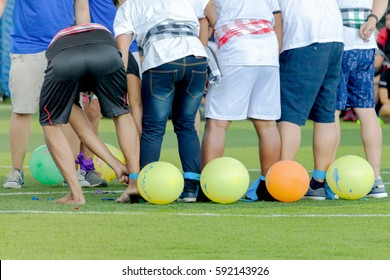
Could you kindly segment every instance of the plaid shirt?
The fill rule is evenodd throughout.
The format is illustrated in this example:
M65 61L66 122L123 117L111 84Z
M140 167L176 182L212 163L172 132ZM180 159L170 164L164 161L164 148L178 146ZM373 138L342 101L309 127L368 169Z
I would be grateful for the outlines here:
M227 43L231 38L241 36L248 34L263 34L267 33L274 32L271 22L264 20L234 20L224 25L216 30L215 33L217 42L219 49L223 45Z
M214 84L216 86L219 84L222 78L222 74L217 60L216 56L210 47L206 46L205 45L205 49L208 57L207 59L208 63L208 71L207 69L208 76L208 80L210 84Z
M198 37L197 33L192 26L184 22L175 22L175 23L159 25L152 28L148 31L141 45L142 49L147 53L147 51L151 43L155 41L166 39L166 38L181 37L191 36Z
M359 29L361 28L359 27L367 21L367 16L371 13L371 9L357 8L342 8L344 9L340 9L342 15L343 21L343 26Z

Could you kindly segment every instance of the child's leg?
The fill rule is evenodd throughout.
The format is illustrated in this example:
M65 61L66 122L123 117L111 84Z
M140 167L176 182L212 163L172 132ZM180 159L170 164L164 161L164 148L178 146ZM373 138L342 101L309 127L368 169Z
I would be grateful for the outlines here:
M139 78L135 75L131 74L127 74L128 97L128 98L131 111L131 115L133 116L136 127L139 134L140 135L141 135L142 127L142 109L141 88L141 83Z
M115 172L117 177L120 182L128 182L128 176L127 178L128 171L127 167L120 162L108 149L102 141L93 131L89 125L85 115L81 108L73 104L72 111L70 117L69 122L79 137L82 142L97 156L106 162Z
M367 160L371 165L374 171L376 178L380 176L380 172L382 152L382 131L379 122L378 122L376 113L374 108L355 108L357 114L360 120L361 124L361 135L363 142L364 149L366 156Z
M260 177L260 181L256 192L259 200L265 200L270 201L274 200L267 190L265 183L265 176L272 165L280 160L280 156L281 144L280 135L275 121L267 121L257 120L253 119L252 121L258 135L259 149L258 149L260 161L261 171L262 176Z
M207 119L205 129L201 146L201 166L202 170L207 163L216 158L223 156L226 138L226 134L229 127L230 127L231 121L217 120L211 119Z
M138 196L139 193L137 188L136 177L140 170L139 160L140 156L140 139L136 125L133 118L131 114L126 114L113 118L115 125L119 144L124 155L129 172L134 177L128 179L128 187L121 196L115 201L123 203L126 202L130 202L132 196Z
M85 199L83 195L82 190L79 184L76 174L74 166L74 160L71 148L61 128L61 125L54 125L52 126L43 126L43 129L47 146L52 156L52 157L60 171L63 176L68 183L70 190L70 194L56 201L56 203L63 204L85 204Z

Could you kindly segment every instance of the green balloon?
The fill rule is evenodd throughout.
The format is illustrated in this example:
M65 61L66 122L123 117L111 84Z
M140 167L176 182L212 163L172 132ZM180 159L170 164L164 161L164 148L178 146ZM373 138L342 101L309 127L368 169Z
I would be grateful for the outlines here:
M53 185L58 184L64 179L60 172L53 160L48 150L46 145L42 145L34 150L31 156L30 161L30 171L33 177L39 182L46 185Z

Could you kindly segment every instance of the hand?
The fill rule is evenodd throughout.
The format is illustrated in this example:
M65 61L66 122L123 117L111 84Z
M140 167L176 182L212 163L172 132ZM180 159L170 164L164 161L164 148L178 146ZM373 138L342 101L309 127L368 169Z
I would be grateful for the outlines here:
M376 19L373 17L369 17L367 20L367 22L361 25L360 28L359 33L362 39L366 42L370 41L369 40L369 39L375 30L376 28Z
M129 179L128 177L129 171L126 165L120 163L114 170L116 174L117 179L122 183L128 184L129 183Z

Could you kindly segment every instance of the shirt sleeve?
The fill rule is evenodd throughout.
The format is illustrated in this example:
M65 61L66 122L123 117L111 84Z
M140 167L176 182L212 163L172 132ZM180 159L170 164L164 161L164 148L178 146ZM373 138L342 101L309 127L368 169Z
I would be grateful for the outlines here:
M123 3L118 9L115 17L113 26L114 28L115 37L118 37L119 35L126 34L131 34L135 33L135 32L131 16L131 14L129 11L129 7L128 2Z
M282 11L280 9L279 2L276 0L268 0L270 6L273 13L278 12Z

